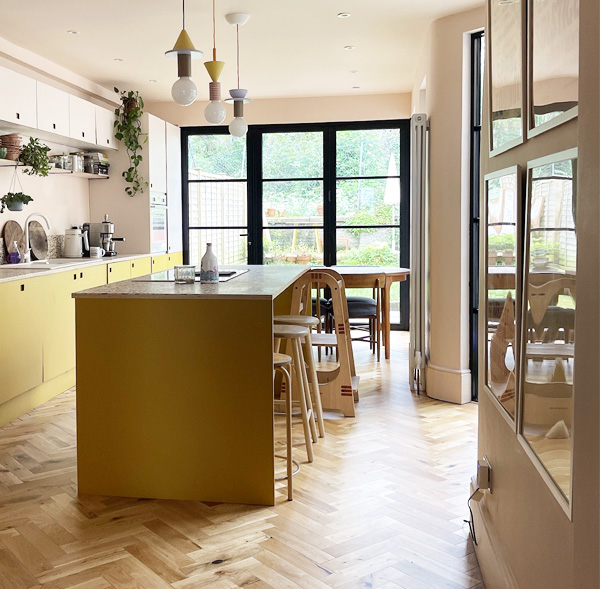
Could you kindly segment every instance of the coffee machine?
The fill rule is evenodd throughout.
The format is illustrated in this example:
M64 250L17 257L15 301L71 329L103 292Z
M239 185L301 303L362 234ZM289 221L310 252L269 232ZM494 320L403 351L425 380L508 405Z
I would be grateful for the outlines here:
M103 222L97 223L85 223L83 226L83 231L88 231L89 243L89 247L102 247L105 251L105 256L113 256L117 255L115 248L115 242L124 242L125 238L114 237L115 226L109 219L109 215L105 214ZM89 248L84 252L84 256L90 256Z

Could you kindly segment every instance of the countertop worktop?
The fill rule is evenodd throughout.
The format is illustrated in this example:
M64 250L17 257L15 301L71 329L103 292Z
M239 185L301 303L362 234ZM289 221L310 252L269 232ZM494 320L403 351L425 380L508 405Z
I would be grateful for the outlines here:
M197 281L193 284L176 284L172 282L151 282L138 279L127 280L78 292L73 294L74 298L125 298L200 299L274 299L310 268L309 266L284 265L280 266L230 266L231 269L248 269L248 271L228 281L213 285L201 284Z
M72 258L72 264L66 263L49 268L39 267L31 267L19 264L17 268L5 269L4 265L0 265L0 282L7 282L13 280L19 280L39 276L97 265L132 260L140 258L151 257L152 254L126 254L108 257L98 258ZM53 260L49 260L51 265ZM66 260L62 258L59 260Z

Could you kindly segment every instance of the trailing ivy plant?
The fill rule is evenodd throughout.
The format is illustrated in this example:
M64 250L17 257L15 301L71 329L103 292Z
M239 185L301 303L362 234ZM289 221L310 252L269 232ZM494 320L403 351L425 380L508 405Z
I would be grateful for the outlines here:
M48 173L51 168L48 153L51 148L39 142L38 138L30 137L29 141L22 149L18 159L22 163L28 167L23 170L26 174L31 175L48 176Z
M14 206L18 203L22 203L25 205L34 200L29 196L21 192L15 193L9 192L0 198L0 213L3 213L6 207L10 210L21 210Z
M131 198L138 192L143 193L148 184L139 172L138 167L143 158L140 153L142 146L147 140L147 135L141 142L141 119L143 112L144 102L138 91L120 91L115 86L114 91L120 95L121 104L115 111L116 119L114 123L115 138L124 144L129 158L130 167L121 174L129 185L124 189Z

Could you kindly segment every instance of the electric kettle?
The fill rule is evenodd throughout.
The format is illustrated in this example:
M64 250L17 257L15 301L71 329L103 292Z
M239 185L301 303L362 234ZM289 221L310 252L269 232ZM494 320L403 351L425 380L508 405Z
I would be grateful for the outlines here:
M83 231L78 227L73 227L65 231L64 257L69 258L78 258L83 256L83 248L84 246L86 251L89 250L88 233L87 231Z

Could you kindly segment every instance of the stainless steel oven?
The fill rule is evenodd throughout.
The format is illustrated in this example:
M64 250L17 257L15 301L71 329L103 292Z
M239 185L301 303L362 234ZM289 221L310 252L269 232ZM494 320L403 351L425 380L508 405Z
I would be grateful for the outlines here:
M166 253L168 245L167 210L167 203L166 194L162 193L151 192L150 197L150 219L151 229L150 233L151 239L151 253Z

